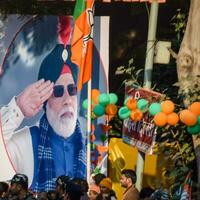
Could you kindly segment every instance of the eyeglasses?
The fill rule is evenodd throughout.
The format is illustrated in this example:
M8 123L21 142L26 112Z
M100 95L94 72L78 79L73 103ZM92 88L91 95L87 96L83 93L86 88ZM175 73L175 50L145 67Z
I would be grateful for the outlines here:
M62 97L64 95L65 89L64 85L56 85L53 87L53 91L54 97ZM77 86L74 84L71 84L67 85L67 90L70 96L75 96L77 93Z

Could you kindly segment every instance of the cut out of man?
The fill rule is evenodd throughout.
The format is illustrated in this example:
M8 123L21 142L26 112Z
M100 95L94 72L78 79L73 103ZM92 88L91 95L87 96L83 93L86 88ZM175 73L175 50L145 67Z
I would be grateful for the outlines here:
M77 67L70 60L70 46L68 45L58 44L52 51L43 61L40 68L37 82L29 86L20 94L15 98L13 98L9 104L1 109L1 113L3 124L2 128L7 150L16 172L26 174L29 178L31 184L31 188L36 191L47 191L55 189L55 181L58 176L62 175L66 175L72 178L76 177L85 178L86 174L85 149L86 149L85 138L81 131L79 122L77 119L77 98L76 75ZM16 131L25 117L33 117L40 111L43 106L44 112L38 126L27 127Z

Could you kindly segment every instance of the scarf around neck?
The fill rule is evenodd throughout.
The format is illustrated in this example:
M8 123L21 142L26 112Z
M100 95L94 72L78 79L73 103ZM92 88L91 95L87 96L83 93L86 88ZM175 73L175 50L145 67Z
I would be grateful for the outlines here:
M37 176L35 185L33 189L33 190L37 192L42 191L47 191L54 190L55 188L56 175L54 162L53 157L52 149L50 141L50 136L49 132L53 130L49 124L46 117L45 113L40 120L39 130L40 132L38 146L37 150L38 152L38 165L37 174L34 174ZM86 176L86 140L81 131L79 122L77 121L74 133L78 134L82 136L81 141L81 148L79 152L78 151L78 155L74 169L75 173L75 177L81 178L85 178ZM54 134L56 134L55 131Z

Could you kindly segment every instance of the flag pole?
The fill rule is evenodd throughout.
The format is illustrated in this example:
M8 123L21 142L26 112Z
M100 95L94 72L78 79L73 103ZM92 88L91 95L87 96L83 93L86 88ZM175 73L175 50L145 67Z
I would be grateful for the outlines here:
M87 118L87 182L90 183L91 167L91 120L92 104L91 94L92 88L92 69L91 71L91 77L87 84L87 91L88 101ZM93 41L94 32L93 30L94 26L94 23L93 26L91 29L91 33L90 35ZM93 14L93 23L94 21L94 17L95 5L93 2L93 8L92 6ZM91 63L93 59L93 57L92 56L91 59Z
M90 168L91 164L91 89L92 83L91 79L90 79L87 84L87 92L88 100L87 117L87 182L89 183L90 181L91 167Z
M144 74L144 82L143 87L150 89L151 87L152 71L153 67L154 53L156 39L157 19L158 13L158 9L159 5L158 4L158 0L153 0L151 4L150 15L148 29L148 35L146 53L145 67ZM138 150L137 165L136 169L137 179L136 186L139 191L141 190L142 186L143 173L144 167L145 155L143 152L139 151Z

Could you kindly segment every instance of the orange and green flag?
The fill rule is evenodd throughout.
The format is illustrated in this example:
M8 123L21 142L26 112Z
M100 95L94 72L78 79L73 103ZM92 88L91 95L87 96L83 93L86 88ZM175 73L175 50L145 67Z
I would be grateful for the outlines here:
M94 10L93 6L94 4L94 0L76 0L76 3L73 16L74 18L74 28L71 45L71 50L72 54L71 59L79 68L78 89L81 90L83 84L87 82L87 81L91 79L92 69L92 63L93 41L93 37L94 15Z

